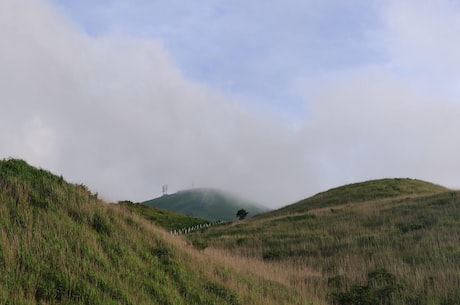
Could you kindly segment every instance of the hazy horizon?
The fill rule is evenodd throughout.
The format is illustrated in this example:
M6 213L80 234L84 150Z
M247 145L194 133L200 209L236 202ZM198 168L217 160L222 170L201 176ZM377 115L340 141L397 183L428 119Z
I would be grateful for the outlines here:
M279 207L344 184L382 178L405 177L420 179L452 188L460 188L460 119L460 41L460 5L452 1L346 1L292 0L276 3L238 1L229 3L206 0L199 3L172 1L119 1L5 0L0 3L0 33L3 43L0 53L0 158L16 157L63 176L71 182L84 183L109 201L127 200L142 201L160 196L166 183L170 192L196 187L223 189L272 208Z

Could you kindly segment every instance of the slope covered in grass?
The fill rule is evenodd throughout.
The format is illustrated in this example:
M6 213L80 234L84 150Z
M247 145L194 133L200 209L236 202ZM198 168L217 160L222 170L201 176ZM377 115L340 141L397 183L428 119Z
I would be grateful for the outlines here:
M0 161L0 304L158 304L307 304L304 300L281 284L226 266L218 257L194 250L178 237L174 237L144 219L134 211L129 211L122 205L112 205L102 202L83 185L68 184L65 180L46 171L29 166L25 161L11 159Z
M460 294L460 193L417 180L401 179L390 180L384 179L334 189L280 210L245 221L192 234L189 238L202 239L212 246L245 257L249 257L263 261L268 265L278 265L283 267L293 286L309 295L314 295L324 304L392 304L396 305L411 304L423 305L438 304L459 304Z
M208 223L208 221L200 218L188 216L183 214L173 212L163 209L161 209L141 204L125 201L118 203L123 206L127 209L142 216L146 219L170 231L184 228L188 228L194 226Z
M248 218L250 217L268 210L268 209L249 201L223 191L212 189L193 189L179 192L143 202L143 204L187 215L201 218L212 221L219 220L235 220L238 209L244 209L249 212Z
M449 190L439 185L415 179L403 178L373 180L359 183L351 184L331 189L320 193L314 196L300 201L282 208L273 212L276 214L304 212L311 209L337 205L367 201L401 196L405 196L431 194L448 191Z

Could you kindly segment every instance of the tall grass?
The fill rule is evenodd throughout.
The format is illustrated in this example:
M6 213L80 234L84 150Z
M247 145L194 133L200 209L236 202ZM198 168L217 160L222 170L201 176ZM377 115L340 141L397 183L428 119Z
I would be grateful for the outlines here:
M395 277L394 286L384 286L387 290L391 304L458 304L460 297L460 205L460 193L438 189L438 193L427 192L421 195L412 192L398 196L334 205L326 204L326 208L318 206L299 213L282 213L278 211L255 219L212 229L196 234L190 238L201 238L207 241L210 247L221 249L234 255L256 261L260 273L271 273L274 269L279 282L286 283L306 296L315 297L325 304L365 304L365 296L370 303L377 294L369 285L369 274L376 270L382 270ZM353 297L353 293L357 294L356 289L361 289L362 299L341 303L334 296ZM322 195L330 198L329 194Z
M2 160L0 167L0 304L208 304L308 304L305 300L289 292L288 287L225 265L222 261L190 246L181 238L173 236L122 205L112 205L102 202L83 185L70 184L46 171L34 168L20 160Z
M152 207L137 203L133 203L128 201L119 202L119 204L123 205L126 209L134 213L141 215L145 218L149 220L159 226L171 231L194 226L208 223L209 221L200 218L192 217L162 209Z
M325 192L322 192L312 197L300 201L282 208L272 213L268 213L262 216L268 216L276 214L293 213L298 213L305 212L311 209L322 208L329 206L337 206L353 202L353 203L383 199L401 196L405 196L427 194L432 194L449 191L447 189L438 185L415 179L403 178L399 178L391 179L387 178L385 179L373 180L359 183L355 183L331 189Z
M0 304L285 304L338 304L449 305L460 304L460 194L418 181L406 180L382 180L369 184L352 185L352 190L340 188L305 202L308 206L298 204L250 220L197 231L189 235L191 240L209 245L206 249L197 249L183 237L173 236L155 225L159 220L129 204L106 204L83 185L69 184L63 178L33 167L20 160L2 160L0 166ZM167 214L172 223L186 221ZM321 205L321 198L328 199Z

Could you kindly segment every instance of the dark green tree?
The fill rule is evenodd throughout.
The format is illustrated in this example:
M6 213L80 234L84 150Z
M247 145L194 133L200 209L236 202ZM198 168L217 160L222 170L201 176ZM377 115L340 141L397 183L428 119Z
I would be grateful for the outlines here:
M240 211L239 209L236 215L236 217L239 217L239 220L244 220L249 213L244 209L240 209Z

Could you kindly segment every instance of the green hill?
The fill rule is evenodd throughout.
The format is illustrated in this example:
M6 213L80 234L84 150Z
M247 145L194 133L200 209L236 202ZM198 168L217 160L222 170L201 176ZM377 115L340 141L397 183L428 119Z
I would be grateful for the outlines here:
M107 204L81 184L71 184L47 171L35 168L20 160L0 160L0 304L16 305L43 304L242 304L395 305L458 305L460 298L460 241L460 193L423 181L408 179L382 179L335 188L281 209L242 221L198 230L183 236L172 235L154 224L170 229L202 220L126 202L119 204Z
M170 231L194 226L208 223L208 221L200 218L192 217L182 214L141 204L127 201L123 201L118 203L123 206L128 210L132 212L136 213L142 216L146 219L157 225L162 227Z
M182 214L201 218L212 221L219 220L226 220L230 221L236 219L236 214L239 209L244 209L249 212L248 218L268 210L268 209L260 206L252 202L243 199L229 193L218 190L201 188L182 191L169 195L165 195L142 203L146 205L171 211Z
M100 200L83 185L71 184L47 171L35 168L20 160L0 160L0 304L17 305L44 304L172 304L307 304L306 300L297 293L290 290L287 285L246 271L242 262L237 258L225 260L225 256L212 251L199 251L186 244L181 237L173 236L145 219L134 211L121 204L108 204Z
M369 304L390 304L394 305L413 304L421 305L442 304L460 304L460 241L460 192L452 191L430 183L409 179L382 179L335 188L281 209L261 215L246 221L191 234L188 238L204 240L212 247L238 255L263 261L269 266L279 266L280 274L285 273L294 290L302 291L305 295L318 297L316 304Z
M303 212L317 208L322 208L330 206L336 206L350 203L354 203L366 201L374 201L379 199L392 198L400 196L417 196L425 194L431 194L448 191L446 188L435 184L415 179L403 178L399 178L391 179L387 178L385 179L373 180L364 182L351 184L331 189L327 191L319 193L312 197L300 201L291 205L286 206L278 210L273 212L274 214L293 213Z

